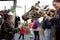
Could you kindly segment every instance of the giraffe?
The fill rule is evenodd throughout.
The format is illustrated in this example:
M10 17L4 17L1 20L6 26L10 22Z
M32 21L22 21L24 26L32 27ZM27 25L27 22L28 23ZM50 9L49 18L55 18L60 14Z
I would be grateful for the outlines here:
M51 16L55 14L51 12L54 12L54 10L51 10L48 8L48 5L45 6L43 9L42 8L36 9L33 5L29 11L22 15L22 19L25 20L25 21L29 19L31 19L35 17L38 17L38 18L43 17L45 15ZM48 8L48 9L47 8ZM47 9L47 10L46 10Z

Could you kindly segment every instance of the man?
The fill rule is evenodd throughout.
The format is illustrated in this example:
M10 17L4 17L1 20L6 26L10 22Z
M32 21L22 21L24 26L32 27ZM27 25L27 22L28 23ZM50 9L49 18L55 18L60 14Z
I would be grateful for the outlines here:
M49 16L45 16L43 20L43 26L42 26L44 30L44 36L45 40L50 40L50 38L51 28L50 17Z
M18 26L18 22L20 21L20 17L18 16L16 16L15 19L15 28L19 27Z
M53 5L56 10L54 19L55 19L54 23L56 30L56 40L60 40L60 0L54 0L53 3Z

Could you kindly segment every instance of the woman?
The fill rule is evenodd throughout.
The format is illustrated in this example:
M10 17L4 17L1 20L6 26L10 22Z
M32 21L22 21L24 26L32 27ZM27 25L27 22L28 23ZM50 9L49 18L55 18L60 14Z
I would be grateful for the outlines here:
M54 25L56 26L54 26L56 29L56 40L60 40L60 0L54 0L53 3L53 5L56 10L54 18L55 20L54 21Z

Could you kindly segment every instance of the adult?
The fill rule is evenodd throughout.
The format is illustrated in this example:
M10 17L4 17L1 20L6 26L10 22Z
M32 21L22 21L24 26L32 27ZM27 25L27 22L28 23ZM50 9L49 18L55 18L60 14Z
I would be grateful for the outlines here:
M43 22L43 26L42 26L44 30L44 36L45 40L50 40L50 38L51 28L50 17L49 16L45 16Z
M54 26L56 29L56 40L60 40L60 0L53 0L53 5L56 10L54 18L54 23L52 23L56 26Z

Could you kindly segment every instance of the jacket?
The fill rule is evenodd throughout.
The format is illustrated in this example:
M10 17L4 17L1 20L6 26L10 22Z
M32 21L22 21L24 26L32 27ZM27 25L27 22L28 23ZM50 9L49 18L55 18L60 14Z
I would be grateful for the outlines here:
M22 28L21 26L20 30L20 34L24 34L25 32L25 28Z

